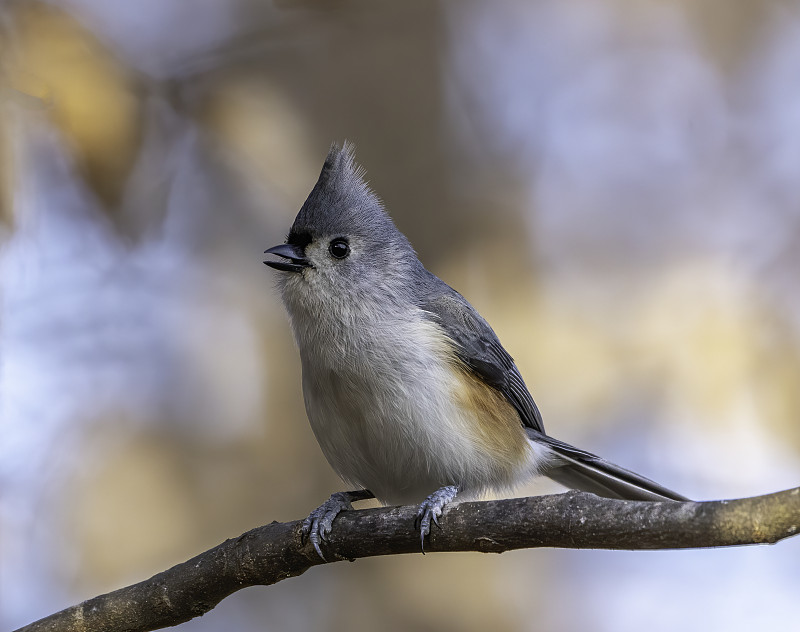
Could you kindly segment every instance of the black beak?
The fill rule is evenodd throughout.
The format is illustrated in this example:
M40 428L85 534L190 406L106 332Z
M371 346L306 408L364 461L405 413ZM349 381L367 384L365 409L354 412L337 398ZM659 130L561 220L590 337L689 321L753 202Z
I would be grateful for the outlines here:
M305 268L313 266L299 249L290 244L282 244L265 250L265 254L272 254L286 259L290 261L278 261L272 260L263 262L276 270L292 272L300 272Z

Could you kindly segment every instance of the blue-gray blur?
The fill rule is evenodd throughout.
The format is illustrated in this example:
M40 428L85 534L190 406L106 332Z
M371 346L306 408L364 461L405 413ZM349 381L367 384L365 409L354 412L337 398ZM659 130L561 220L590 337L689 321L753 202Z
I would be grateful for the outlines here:
M316 178L331 141L353 140L372 186L428 267L469 298L491 324L516 360L553 436L588 449L696 499L768 493L800 484L800 6L783 0L707 1L558 0L519 2L141 1L55 0L49 3L2 3L0 12L0 629L11 629L85 598L140 580L262 522L301 518L341 485L325 462L302 411L298 357L262 250L280 242ZM596 630L600 632L780 629L797 617L799 539L774 547L670 553L526 551L496 557L476 554L394 557L314 569L300 578L235 594L185 630ZM543 481L518 491L521 495L558 489Z

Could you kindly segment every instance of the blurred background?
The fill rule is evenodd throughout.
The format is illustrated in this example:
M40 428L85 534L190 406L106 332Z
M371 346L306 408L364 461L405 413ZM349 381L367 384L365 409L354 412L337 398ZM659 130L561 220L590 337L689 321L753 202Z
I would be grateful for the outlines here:
M12 629L91 596L136 582L257 525L301 518L341 486L319 451L303 412L298 358L263 250L280 242L316 178L331 141L352 140L373 187L428 267L464 294L490 321L524 374L552 435L603 455L697 500L760 494L800 485L800 5L790 0L711 0L383 1L55 0L0 3L0 629ZM637 631L778 629L797 617L799 538L771 547L679 552L522 551L499 556L464 554L393 557L313 569L299 578L239 592L181 630L560 630ZM559 491L541 480L517 491L521 495Z

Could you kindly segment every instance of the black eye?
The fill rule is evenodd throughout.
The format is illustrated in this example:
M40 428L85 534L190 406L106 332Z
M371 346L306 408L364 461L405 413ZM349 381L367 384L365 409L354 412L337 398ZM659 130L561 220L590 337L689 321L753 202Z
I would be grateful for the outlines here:
M350 252L350 248L348 242L345 238L336 238L331 241L329 245L329 252L334 258L341 259L346 258Z

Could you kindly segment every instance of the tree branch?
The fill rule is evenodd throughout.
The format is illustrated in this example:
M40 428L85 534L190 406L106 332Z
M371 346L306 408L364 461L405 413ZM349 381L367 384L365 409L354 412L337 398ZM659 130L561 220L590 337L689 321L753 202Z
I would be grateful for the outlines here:
M498 553L515 549L541 547L619 549L674 549L772 543L797 534L800 529L800 487L768 495L727 501L691 502L648 502L612 500L581 492L496 501L459 503L445 510L440 530L434 529L426 551L474 551ZM104 594L20 628L17 632L147 631L175 625L206 613L232 592L254 585L269 585L300 574L312 567L323 563L309 543L300 542L300 520L258 527L137 584ZM419 534L413 528L417 507L393 507L341 513L337 519L325 551L328 561L420 552Z

